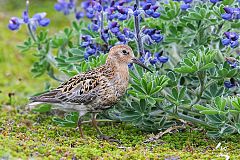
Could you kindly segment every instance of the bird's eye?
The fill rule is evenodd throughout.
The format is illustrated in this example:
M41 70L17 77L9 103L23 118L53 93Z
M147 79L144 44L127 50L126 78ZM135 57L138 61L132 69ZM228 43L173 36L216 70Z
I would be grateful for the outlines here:
M124 50L122 52L124 55L128 55L130 53L128 52L125 50Z

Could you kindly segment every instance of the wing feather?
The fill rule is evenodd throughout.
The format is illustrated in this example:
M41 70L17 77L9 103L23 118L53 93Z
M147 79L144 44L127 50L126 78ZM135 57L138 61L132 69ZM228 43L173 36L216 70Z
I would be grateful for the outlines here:
M68 102L73 103L77 103L81 104L82 103L87 104L94 100L97 96L97 93L100 79L100 75L98 75L92 71L89 71L88 73L82 74L77 75L71 78L67 81L55 89L51 91L38 96L32 97L29 99L33 102L37 102L56 103L63 103Z

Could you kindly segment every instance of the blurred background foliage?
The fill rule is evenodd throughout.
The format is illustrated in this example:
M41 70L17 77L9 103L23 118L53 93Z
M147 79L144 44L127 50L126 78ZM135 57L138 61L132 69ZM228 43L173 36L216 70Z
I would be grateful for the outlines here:
M36 61L36 57L35 57L30 53L25 54L20 52L16 45L22 44L22 40L28 37L26 26L21 26L25 28L15 32L8 30L7 25L10 17L17 15L21 15L24 7L25 9L25 1L5 0L1 0L0 3L1 8L0 13L0 72L0 106L4 106L9 105L18 107L27 103L28 97L34 93L42 91L42 90L49 81L52 85L58 84L45 75L38 78L33 78L33 75L30 71L32 64ZM55 1L43 0L31 0L30 15L31 15L37 12L46 12L48 17L52 20L48 28L43 28L43 30L49 30L49 34L52 35L62 29L70 25L70 22L67 17L62 18L61 13L56 12L53 8Z

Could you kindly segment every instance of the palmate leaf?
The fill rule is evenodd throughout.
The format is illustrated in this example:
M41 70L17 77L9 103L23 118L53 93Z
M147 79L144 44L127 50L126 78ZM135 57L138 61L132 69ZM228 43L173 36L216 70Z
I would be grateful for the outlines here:
M216 97L214 102L216 106L220 111L224 111L226 106L226 100L222 98L218 97Z
M132 111L125 111L124 113L123 111L119 117L120 120L125 121L130 121L130 122L135 120L141 117L141 116L138 112Z
M239 97L237 98L236 99L232 101L232 104L235 109L240 112L240 98Z
M220 115L217 114L213 115L206 115L206 117L208 121L207 120L208 123L213 125L220 126L224 124L225 124L226 120L226 117L224 115Z

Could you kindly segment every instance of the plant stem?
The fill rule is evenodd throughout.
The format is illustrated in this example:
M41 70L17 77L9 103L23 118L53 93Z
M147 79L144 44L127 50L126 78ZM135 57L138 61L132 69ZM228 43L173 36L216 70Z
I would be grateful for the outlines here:
M204 87L205 83L204 80L205 82L205 73L202 73L198 72L197 75L198 73L198 77L200 84L199 92L198 92L196 100L194 101L192 105L193 105L199 102L203 93L204 89L206 88Z
M35 35L34 35L31 27L30 24L27 24L28 30L30 35L34 42L36 42L36 38Z
M95 121L98 122L117 122L119 121L107 119L99 119ZM93 121L91 120L87 121L83 121L81 122L82 124L91 123Z
M176 113L169 111L165 111L168 113L173 116L173 117L177 119L181 119L185 120L189 122L191 122L195 124L199 124L206 127L214 129L218 129L217 128L213 126L208 124L205 122L201 120L187 115L180 113Z
M134 16L134 25L136 40L138 51L138 52L140 55L141 57L144 53L144 50L143 45L142 38L140 34L140 15L136 15L138 16ZM139 1L140 0L135 0L136 10L138 10L140 6Z

